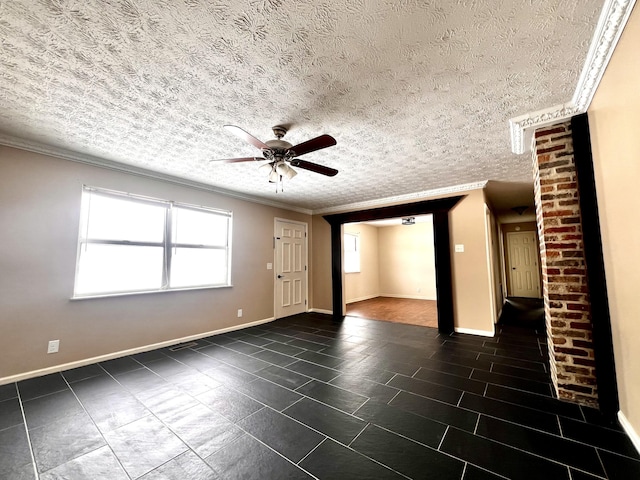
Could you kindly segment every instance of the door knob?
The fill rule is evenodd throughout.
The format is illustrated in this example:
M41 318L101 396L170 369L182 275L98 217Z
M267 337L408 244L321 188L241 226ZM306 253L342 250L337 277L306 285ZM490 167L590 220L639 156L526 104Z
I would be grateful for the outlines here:
M279 279L284 277L284 275L277 275L278 280Z

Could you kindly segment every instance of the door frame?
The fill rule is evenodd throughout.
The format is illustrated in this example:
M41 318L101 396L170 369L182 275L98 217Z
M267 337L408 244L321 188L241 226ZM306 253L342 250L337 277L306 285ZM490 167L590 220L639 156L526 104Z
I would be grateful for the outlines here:
M542 298L541 271L540 253L539 249L538 236L536 230L522 230L520 231L510 231L504 232L506 248L505 249L505 254L506 262L505 273L508 278L507 287L508 296L516 297L514 296L512 281L513 282L511 252L510 235L529 233L533 235L534 239L534 244L536 247L536 277L537 293L538 291L537 297L529 297L532 298Z
M343 213L327 215L323 217L331 226L331 254L333 321L340 321L344 319L342 247L342 224L415 215L433 214L434 240L434 248L436 268L436 285L438 308L438 328L441 333L448 334L454 332L454 319L450 237L449 226L449 212L465 195L444 198Z
M308 223L302 221L292 220L280 217L274 217L273 253L273 313L274 319L283 318L285 317L277 317L277 266L276 238L278 234L278 222L290 223L304 226L305 237L304 238L304 257L303 259L305 268L304 272L305 284L304 292L305 312L309 312L309 304L308 300L309 290L308 247Z

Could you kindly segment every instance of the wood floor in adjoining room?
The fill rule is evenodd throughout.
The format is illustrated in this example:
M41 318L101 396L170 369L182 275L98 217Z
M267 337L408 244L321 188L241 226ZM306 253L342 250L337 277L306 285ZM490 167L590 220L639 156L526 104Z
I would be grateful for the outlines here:
M437 312L437 302L434 300L410 299L389 297L382 296L371 299L347 304L347 315L364 318L437 328L438 327Z

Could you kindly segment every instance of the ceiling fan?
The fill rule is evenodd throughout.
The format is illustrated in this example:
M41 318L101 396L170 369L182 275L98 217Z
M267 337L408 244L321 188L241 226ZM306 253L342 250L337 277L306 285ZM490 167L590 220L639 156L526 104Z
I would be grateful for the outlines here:
M302 155L325 148L336 145L336 140L329 135L324 134L294 146L281 138L287 133L287 128L280 126L271 127L276 139L262 142L241 128L233 125L224 125L226 129L241 139L261 150L263 157L250 157L213 160L230 163L252 161L261 161L266 160L268 163L262 165L258 168L268 173L268 180L272 183L281 183L283 178L292 179L297 173L291 166L297 167L327 176L336 176L338 170L311 162L297 158Z

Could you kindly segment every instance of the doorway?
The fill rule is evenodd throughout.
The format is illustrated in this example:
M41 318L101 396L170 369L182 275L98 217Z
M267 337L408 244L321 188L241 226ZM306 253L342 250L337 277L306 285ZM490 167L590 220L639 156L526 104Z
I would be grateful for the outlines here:
M275 278L275 306L274 310L276 319L306 312L307 308L307 224L305 223L276 218L274 239L275 245L275 266L274 270Z
M425 326L437 328L437 301L433 220L431 214L345 224L343 228L344 286L344 298L347 315L370 319Z

